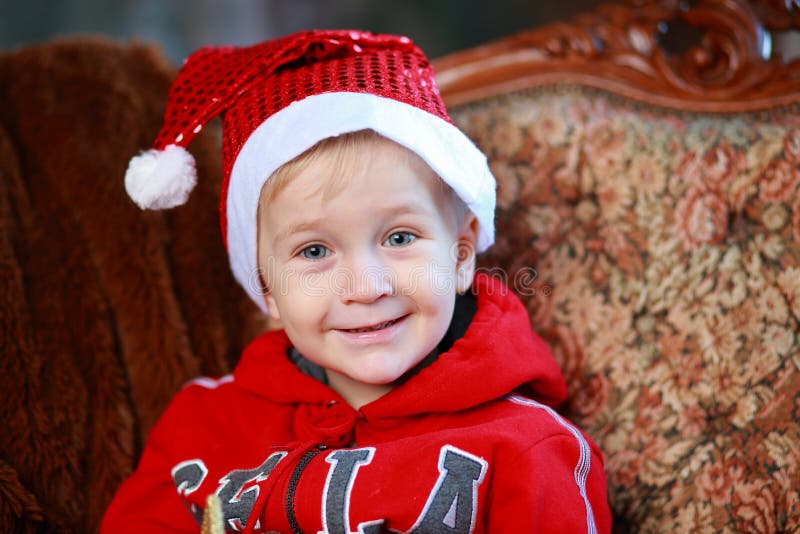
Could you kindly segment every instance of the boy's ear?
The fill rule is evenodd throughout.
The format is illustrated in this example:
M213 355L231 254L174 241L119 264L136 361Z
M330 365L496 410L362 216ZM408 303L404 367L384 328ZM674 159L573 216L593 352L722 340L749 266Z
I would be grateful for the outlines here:
M466 215L458 236L457 248L457 285L456 289L458 293L463 294L469 289L475 273L476 247L478 231L478 221L475 215L469 210Z
M275 299L270 292L264 294L264 298L270 318L277 320L280 320L280 313Z
M258 276L259 288L263 296L264 302L265 302L268 314L272 319L279 320L280 318L280 314L277 303L268 286L265 279L265 270L260 266L267 263L259 261L259 269Z

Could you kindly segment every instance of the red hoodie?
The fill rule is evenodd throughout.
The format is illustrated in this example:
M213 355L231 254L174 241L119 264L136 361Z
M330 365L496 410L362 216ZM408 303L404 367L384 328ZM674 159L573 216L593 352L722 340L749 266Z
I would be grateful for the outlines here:
M283 331L265 333L247 348L233 374L216 380L202 378L187 385L174 399L150 435L136 472L120 487L105 516L100 532L197 532L207 495L219 494L228 531L331 533L374 533L390 531L430 533L609 532L611 523L602 460L596 445L551 408L565 399L564 379L544 342L531 332L527 313L517 297L492 277L478 276L475 281L478 308L464 336L429 366L381 398L355 411L330 387L301 372L286 356L291 344Z

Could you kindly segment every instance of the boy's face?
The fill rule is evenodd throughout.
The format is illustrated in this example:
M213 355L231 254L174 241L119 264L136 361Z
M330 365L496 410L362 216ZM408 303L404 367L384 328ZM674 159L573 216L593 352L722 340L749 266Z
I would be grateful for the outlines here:
M307 358L326 369L332 386L349 401L348 392L376 389L363 400L368 403L427 356L444 336L453 314L455 292L467 290L472 279L477 222L471 212L463 217L442 181L420 160L396 144L381 140L359 158L359 165L348 165L334 194L323 192L334 167L324 154L294 176L259 213L259 264L269 291L265 298L271 314L280 320L296 348Z

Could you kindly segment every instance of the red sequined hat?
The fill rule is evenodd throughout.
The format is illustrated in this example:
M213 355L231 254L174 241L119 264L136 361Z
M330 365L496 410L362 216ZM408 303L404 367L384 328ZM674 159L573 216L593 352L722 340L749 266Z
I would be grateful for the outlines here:
M183 65L169 92L164 122L152 148L131 159L124 182L129 195L143 209L166 209L185 203L196 182L194 160L185 148L209 120L221 114L223 121L223 181L221 199L221 226L235 277L260 307L265 306L258 281L256 222L258 200L263 184L275 170L325 138L369 128L415 152L462 198L479 220L478 251L482 251L494 241L495 181L481 152L450 120L435 84L433 71L423 52L406 37L356 31L338 30L334 31L306 31L248 47L211 47L198 50Z

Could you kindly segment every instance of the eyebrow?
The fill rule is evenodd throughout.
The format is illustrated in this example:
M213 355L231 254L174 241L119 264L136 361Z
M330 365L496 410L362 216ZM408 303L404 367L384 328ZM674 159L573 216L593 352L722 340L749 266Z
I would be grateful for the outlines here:
M384 209L379 211L380 216L387 217L394 217L404 215L427 215L427 213L422 212L420 209L410 204L403 204L401 205L392 207Z
M307 231L313 231L326 226L321 219L312 219L314 220L300 222L292 225L276 234L273 243L279 243L287 239L294 234ZM377 210L376 217L388 218L406 215L416 215L423 216L430 215L416 208L411 204L403 204L401 205Z
M284 241L294 234L302 232L315 230L321 226L321 220L313 220L311 221L307 221L294 224L276 234L273 241L276 244Z

